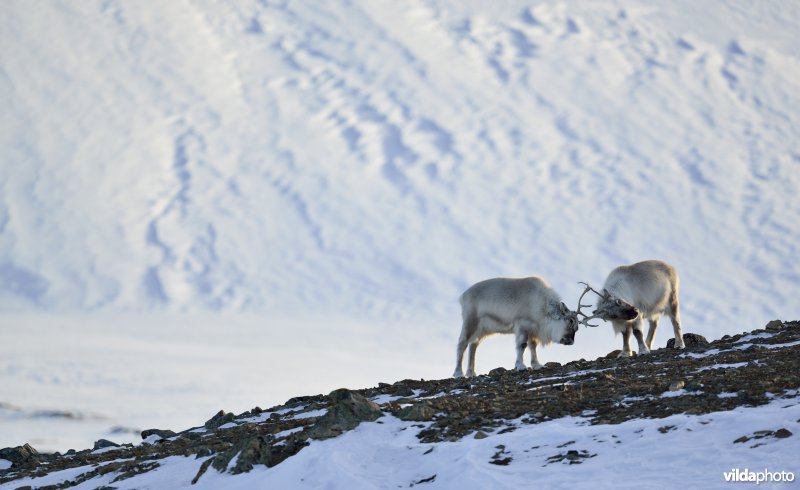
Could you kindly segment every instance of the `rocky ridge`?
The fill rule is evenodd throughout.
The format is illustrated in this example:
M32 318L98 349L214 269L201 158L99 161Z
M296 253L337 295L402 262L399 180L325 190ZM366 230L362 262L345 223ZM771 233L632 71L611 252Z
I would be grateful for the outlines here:
M499 368L476 378L432 380L406 380L361 390L338 389L327 395L297 397L265 411L258 407L238 415L220 411L201 426L178 432L153 428L142 432L143 442L138 445L119 445L107 440L98 440L92 449L42 455L29 445L0 449L0 458L12 464L0 472L0 484L42 476L61 470L82 468L74 476L48 488L69 488L100 476L113 475L112 483L158 468L162 459L172 456L192 457L198 461L194 484L210 470L235 474L251 471L256 465L276 466L314 441L335 437L365 422L383 423L380 419L386 413L418 426L420 443L454 442L466 437L484 438L515 430L522 424L532 424L568 416L583 416L590 424L616 424L635 418L663 418L676 413L701 414L764 404L777 397L794 398L800 394L800 321L784 322L776 320L759 329L709 342L699 335L685 334L687 349L679 351L668 348L655 350L648 356L618 359L616 351L593 361L580 360L561 365L549 362L541 371L512 371ZM791 430L784 428L743 435L735 443L758 444L760 439L793 437ZM568 450L559 458L573 464L593 455ZM502 447L491 463L507 464ZM658 429L668 433L669 425Z

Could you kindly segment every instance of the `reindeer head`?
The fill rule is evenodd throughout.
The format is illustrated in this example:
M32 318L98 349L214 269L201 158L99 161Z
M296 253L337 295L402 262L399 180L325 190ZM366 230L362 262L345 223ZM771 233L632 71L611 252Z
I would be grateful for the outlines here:
M583 325L594 327L599 325L587 323L592 319L597 318L604 320L633 320L639 315L639 311L632 305L622 300L611 295L609 291L604 288L602 293L599 293L586 283L580 282L585 286L585 290L580 297L578 303L578 312L583 318L579 323ZM582 297L590 290L599 296L599 300L596 307L591 316L586 315L579 310L590 305L581 304Z
M621 320L626 321L635 319L639 314L638 309L625 301L611 295L605 288L603 291L604 294L597 303L596 308L593 312L593 316L596 316L605 320Z
M560 315L563 319L566 325L564 333L559 341L560 344L567 345L572 345L574 342L574 337L579 327L578 313L570 310L562 301L558 306Z

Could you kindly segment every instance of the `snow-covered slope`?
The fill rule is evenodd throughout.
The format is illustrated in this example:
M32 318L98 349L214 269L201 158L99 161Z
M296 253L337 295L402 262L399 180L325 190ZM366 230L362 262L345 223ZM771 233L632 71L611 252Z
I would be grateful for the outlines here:
M240 414L220 412L201 425L199 419L179 432L151 430L134 444L120 445L117 439L66 454L42 455L28 447L0 450L0 489L57 485L79 489L275 488L388 489L416 487L438 489L521 488L532 484L553 489L598 488L726 488L732 482L756 480L767 488L796 488L800 442L800 322L774 323L766 330L737 334L711 344L694 336L685 353L662 348L645 357L572 362L535 373L499 370L471 379L406 380L362 390L338 389L328 395L303 396L265 410L254 408Z
M734 444L735 439L768 427L796 426L793 419L800 417L800 407L795 400L778 400L769 405L698 416L676 415L661 419L634 420L617 425L589 426L583 418L560 419L479 440L472 439L432 445L420 443L415 436L420 430L417 423L400 421L388 415L375 423L365 424L338 438L313 444L295 456L273 468L258 466L250 473L233 476L210 470L195 484L191 484L201 464L195 457L172 456L161 461L161 466L152 472L120 480L117 472L95 477L73 488L92 489L111 484L116 488L186 489L319 488L342 489L395 488L415 486L433 489L454 489L512 488L546 481L546 487L555 489L600 488L673 488L686 485L697 488L726 488L741 474L758 473L765 488L789 488L796 485L796 436L786 440L767 438L756 451L753 444ZM96 468L87 466L52 473L37 479L20 479L0 486L9 489L22 485L47 486L74 479ZM568 451L575 451L579 456L567 459Z
M0 23L2 130L0 137L0 302L5 310L173 310L334 311L347 314L406 318L419 313L458 316L455 298L470 283L490 276L542 274L572 303L579 279L600 283L612 266L655 256L676 264L683 277L685 322L694 328L725 329L734 319L755 323L800 312L794 297L800 281L798 262L800 161L798 9L794 2L502 2L267 2L183 1L31 2L3 1Z

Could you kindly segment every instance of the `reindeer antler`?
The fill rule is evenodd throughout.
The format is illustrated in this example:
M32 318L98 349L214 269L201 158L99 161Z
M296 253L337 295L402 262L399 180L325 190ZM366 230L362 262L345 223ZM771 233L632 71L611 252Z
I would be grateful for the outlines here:
M583 319L579 320L579 323L588 327L597 327L600 325L587 323L592 319L599 317L595 316L591 316L584 314L586 313L581 312L581 308L585 307L589 307L590 305L581 303L582 299L587 292L591 291L598 295L598 296L603 297L603 295L599 293L595 290L588 284L584 282L579 282L579 284L583 284L585 288L578 301L577 313L583 317Z

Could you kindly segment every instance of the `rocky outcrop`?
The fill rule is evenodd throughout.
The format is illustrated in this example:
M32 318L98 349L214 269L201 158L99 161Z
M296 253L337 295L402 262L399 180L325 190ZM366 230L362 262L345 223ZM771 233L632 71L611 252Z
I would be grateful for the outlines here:
M221 426L228 423L233 421L235 419L235 415L229 412L227 413L221 410L216 414L212 418L205 422L204 427L210 430L216 430Z
M701 348L705 348L709 346L709 342L701 335L690 333L686 333L688 334L683 334L683 338L684 342L686 348L690 349ZM674 348L675 340L674 338L670 338L667 342L666 346L669 350Z
M308 436L314 439L325 439L337 436L344 432L354 428L364 421L374 421L383 415L379 406L362 395L345 389L339 389L328 395L330 406L327 413L318 420L308 431Z
M174 431L169 430L155 429L148 429L141 432L142 439L146 439L151 436L154 435L158 436L161 439L168 439L177 435Z
M28 445L0 450L0 458L12 462L11 468L0 470L0 484L27 477L34 477L69 468L85 468L85 472L72 480L59 484L60 489L78 484L98 474L114 473L116 481L157 468L161 459L177 455L195 457L199 468L192 482L200 481L208 471L243 473L260 465L273 467L302 450L314 440L332 438L384 416L394 416L419 428L417 435L421 442L457 441L466 437L480 439L515 430L520 423L532 424L568 416L579 416L594 424L614 424L636 418L662 418L675 413L701 414L763 404L776 397L797 397L800 384L800 322L773 321L766 328L707 342L701 335L685 334L686 350L656 349L651 354L631 358L603 357L593 361L579 360L560 365L550 362L541 370L517 371L500 368L470 379L406 380L361 390L338 389L329 394L299 397L265 411L258 407L240 414L218 412L202 426L178 432L154 429L144 431L142 445L116 447L109 441L95 443L95 450L70 451L66 454L41 454ZM787 428L747 434L735 442L757 448L765 439L795 437ZM578 464L595 455L572 449L552 456L552 463ZM500 447L491 464L506 465L512 460Z
M30 467L34 467L40 463L41 459L39 453L33 447L28 444L23 444L25 445L12 448L6 448L0 449L0 458L12 462L12 468L17 467L23 468Z

